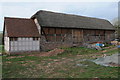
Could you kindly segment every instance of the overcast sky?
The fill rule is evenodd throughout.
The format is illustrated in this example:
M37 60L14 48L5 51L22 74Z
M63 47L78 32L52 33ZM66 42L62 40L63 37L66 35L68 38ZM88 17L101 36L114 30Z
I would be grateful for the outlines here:
M92 17L100 18L109 20L110 21L117 17L118 15L118 4L117 0L110 0L106 0L106 2L101 0L101 1L96 0L96 3L94 0L90 1L89 2L85 0L86 1L82 2L77 0L72 0L68 1L66 0L66 2L60 1L55 2L54 0L51 1L45 0L41 2L37 2L37 0L29 0L29 2L27 2L20 0L22 2L11 0L11 2L8 2L8 0L3 0L5 1L1 1L0 6L0 31L4 30L3 29L4 17L14 17L25 18L29 18L35 13L40 10L44 10L58 12L62 13L73 14L85 16Z

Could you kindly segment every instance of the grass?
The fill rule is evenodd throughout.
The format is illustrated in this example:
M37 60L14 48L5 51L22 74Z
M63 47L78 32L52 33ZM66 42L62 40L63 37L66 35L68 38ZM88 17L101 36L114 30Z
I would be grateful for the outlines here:
M2 56L0 56L0 78L2 78ZM2 47L4 46L0 45L0 54L2 51Z
M0 45L0 52L2 52L2 49L3 45Z
M103 78L117 78L118 76L118 67L107 67L101 66L89 61L85 61L82 59L94 59L101 56L101 55L97 53L101 52L96 50L91 49L87 49L82 47L74 47L72 48L62 48L66 50L65 51L64 53L56 56L47 57L33 56L29 56L29 54L25 55L19 55L7 56L3 56L3 78L96 78L94 77ZM113 51L106 53L109 54L117 52L114 49ZM81 64L84 66L79 66Z
M82 47L73 47L69 48L62 48L64 49L68 52L66 53L71 53L71 55L75 55L79 54L84 55L85 54L89 54L93 53L98 52L98 51L94 49L90 49Z
M111 50L104 53L105 54L111 55L115 53L118 53L118 50L114 49L116 50Z

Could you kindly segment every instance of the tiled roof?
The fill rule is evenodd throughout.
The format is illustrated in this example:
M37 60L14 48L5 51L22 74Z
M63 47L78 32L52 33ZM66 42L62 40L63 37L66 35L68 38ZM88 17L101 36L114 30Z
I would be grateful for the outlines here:
M5 21L4 19L5 23L5 27L7 31L7 36L10 37L39 37L39 33L36 25L32 19L19 18L15 18L5 17Z

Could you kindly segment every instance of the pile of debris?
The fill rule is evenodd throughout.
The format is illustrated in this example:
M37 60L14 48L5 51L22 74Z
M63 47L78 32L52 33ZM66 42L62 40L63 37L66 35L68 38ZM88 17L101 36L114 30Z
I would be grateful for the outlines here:
M116 39L110 42L112 43L110 44L115 45L120 45L120 40L118 39Z
M103 49L99 46L95 44L83 43L83 47L89 48L92 49L101 50Z

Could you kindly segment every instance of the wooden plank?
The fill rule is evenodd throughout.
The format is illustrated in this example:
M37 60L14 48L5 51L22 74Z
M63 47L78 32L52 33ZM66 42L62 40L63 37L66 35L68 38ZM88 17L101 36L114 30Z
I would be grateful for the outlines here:
M104 36L101 36L101 40L104 40L105 39Z
M107 31L106 29L105 33L108 34L112 34L114 32L112 31Z
M95 30L90 30L92 36L93 35L95 34Z
M80 29L73 29L72 36L73 36L73 40L76 44L76 42L81 42L82 40L82 30Z
M61 36L56 36L56 41L59 42L63 39L62 38Z
M83 35L86 35L86 30L83 30Z
M46 35L47 34L49 33L49 28L43 28L43 29Z
M60 34L67 34L67 29L61 29L62 33Z
M79 30L78 39L79 43L80 42L82 38L81 34L82 36L81 32L83 31Z
M52 42L56 41L55 36L50 36L50 41Z
M72 30L70 29L68 29L67 32L68 34L72 34Z
M100 33L100 31L98 30L96 30L96 35L99 35Z
M84 35L88 35L89 34L90 36L90 30L84 30Z
M49 34L55 34L55 28L49 28Z
M56 32L55 30L56 34L61 34L61 29L60 28L56 28Z
M100 35L104 35L104 30L100 30Z

